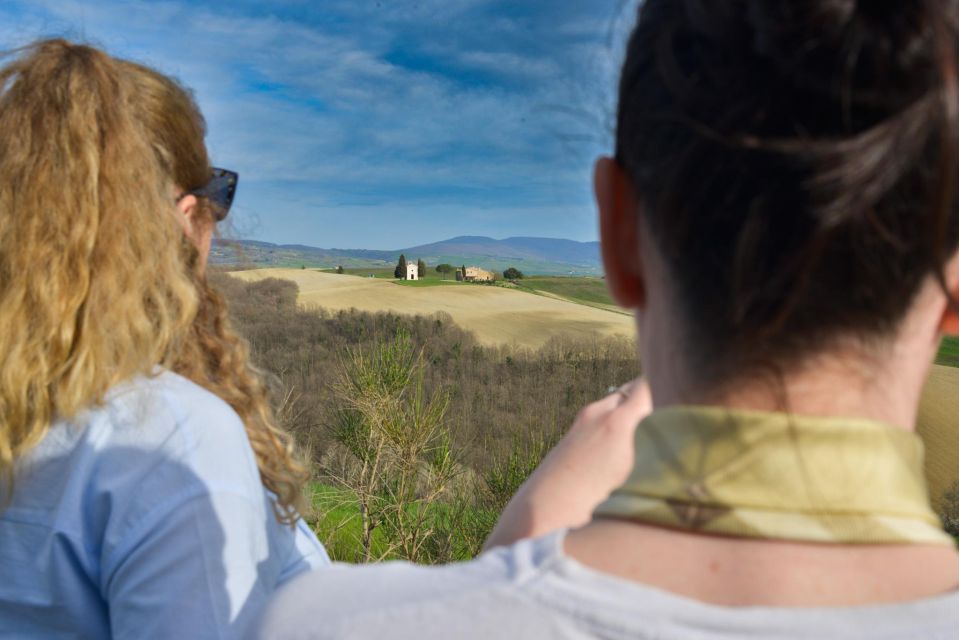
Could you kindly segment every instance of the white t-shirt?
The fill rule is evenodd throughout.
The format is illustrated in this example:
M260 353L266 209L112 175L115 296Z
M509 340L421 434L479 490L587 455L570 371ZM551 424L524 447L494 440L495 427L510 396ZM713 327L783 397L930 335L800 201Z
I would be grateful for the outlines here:
M324 549L302 520L294 528L276 522L244 426L236 413L221 399L180 376L166 372L152 378L142 378L110 390L104 405L83 412L71 421L54 424L42 442L18 463L13 501L6 509L0 508L0 638L231 638L246 635L277 587L304 571L329 564Z
M523 640L558 639L724 640L743 639L796 640L802 639L939 640L959 638L959 593L905 604L837 608L724 607L706 604L592 570L563 554L565 530L542 538L492 550L472 562L429 568L400 562L359 568L336 565L331 569L302 576L280 591L261 627L261 637L278 640L361 639L387 638L401 640L518 638Z

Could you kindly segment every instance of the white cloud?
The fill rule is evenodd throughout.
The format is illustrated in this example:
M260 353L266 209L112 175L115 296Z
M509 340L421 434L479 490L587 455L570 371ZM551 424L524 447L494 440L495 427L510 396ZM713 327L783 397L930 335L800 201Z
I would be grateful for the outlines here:
M531 234L548 209L583 212L579 228L592 228L588 186L590 157L607 143L594 124L608 114L609 94L601 75L615 76L614 54L582 40L597 27L577 15L545 30L556 37L573 39L546 56L538 33L529 38L520 20L500 15L480 24L475 17L493 3L489 0L418 0L413 3L337 1L322 2L323 14L343 18L339 21L293 19L281 9L310 9L311 2L283 2L273 12L245 11L239 6L211 8L184 0L39 0L0 10L0 46L60 32L89 39L116 54L144 62L177 76L194 89L209 123L211 150L217 162L237 168L243 176L237 207L242 212L270 206L294 184L296 192L270 220L279 233L301 233L305 220L329 210L346 211L339 201L369 198L388 220L387 209L409 213L410 207L457 209L461 225L488 223L488 207L499 207L510 220L526 205L530 221L523 233ZM459 82L450 72L396 61L392 54L412 43L424 54L464 70L484 73L503 82L472 84ZM514 41L535 43L527 48L510 45ZM310 242L325 244L320 230ZM497 235L515 235L507 228ZM479 231L463 227L459 233Z

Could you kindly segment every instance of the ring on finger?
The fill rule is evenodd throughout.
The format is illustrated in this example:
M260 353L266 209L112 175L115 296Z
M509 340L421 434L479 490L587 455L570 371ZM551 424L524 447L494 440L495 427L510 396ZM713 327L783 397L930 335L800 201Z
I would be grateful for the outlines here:
M620 403L625 402L629 397L627 390L629 387L629 383L623 385L617 386L610 386L607 390L608 395L617 394L621 396Z

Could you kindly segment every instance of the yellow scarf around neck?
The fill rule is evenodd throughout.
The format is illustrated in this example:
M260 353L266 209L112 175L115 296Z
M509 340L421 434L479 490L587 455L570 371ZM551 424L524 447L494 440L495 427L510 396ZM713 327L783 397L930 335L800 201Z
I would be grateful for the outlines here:
M954 544L930 507L923 471L923 444L915 434L899 428L862 419L825 418L709 407L672 407L654 412L638 426L635 437L636 463L627 481L596 509L596 516L628 519L660 526L719 535L827 543L880 544L891 543Z

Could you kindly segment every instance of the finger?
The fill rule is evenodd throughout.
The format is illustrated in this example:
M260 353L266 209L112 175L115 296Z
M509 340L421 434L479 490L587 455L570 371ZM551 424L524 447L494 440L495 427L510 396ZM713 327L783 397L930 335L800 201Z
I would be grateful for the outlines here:
M602 420L618 407L622 397L618 394L611 394L589 404L579 411L574 422L574 426L581 424L592 423Z
M593 424L612 419L618 421L623 420L637 422L646 416L651 410L651 402L647 383L644 378L640 377L618 387L613 387L608 395L587 405L577 414L573 427L589 424ZM616 420L616 413L621 417Z
M610 387L606 396L594 402L597 407L601 407L608 412L613 410L623 403L628 397L628 384L615 387Z
M648 389L648 384L644 376L641 375L622 385L617 389L621 390L626 396L633 396L638 392Z
M618 418L626 418L637 421L641 420L651 413L653 408L651 395L649 386L644 377L640 377L628 384L628 390L625 394L625 398L613 411L613 417Z

